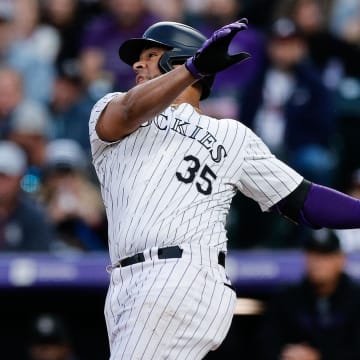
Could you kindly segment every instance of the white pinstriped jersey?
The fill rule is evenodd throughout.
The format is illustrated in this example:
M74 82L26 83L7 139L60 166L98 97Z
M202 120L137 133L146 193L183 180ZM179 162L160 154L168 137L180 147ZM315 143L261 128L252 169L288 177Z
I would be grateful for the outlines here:
M264 212L295 189L304 178L272 155L264 143L248 128L239 122L231 119L215 119L197 112L191 105L184 103L178 106L171 106L120 141L113 143L107 143L100 140L96 134L95 127L100 114L111 99L120 93L110 93L99 100L92 110L89 127L93 161L101 186L101 190L107 213L109 228L109 247L111 260L114 264L120 259L156 246L163 247L187 243L218 248L226 251L226 235L225 224L231 201L237 190L257 201Z

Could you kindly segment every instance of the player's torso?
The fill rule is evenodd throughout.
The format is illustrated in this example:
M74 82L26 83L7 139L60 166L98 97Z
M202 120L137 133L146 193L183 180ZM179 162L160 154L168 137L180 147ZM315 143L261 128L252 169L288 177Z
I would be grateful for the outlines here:
M226 217L234 191L234 183L238 177L241 166L241 148L245 138L245 128L232 120L218 120L200 114L189 104L181 104L178 108L170 107L120 142L109 147L106 151L107 176L102 180L104 201L106 206L109 222L109 231L110 249L112 260L133 254L153 246L169 246L186 242L200 245L225 247L226 236L224 226Z

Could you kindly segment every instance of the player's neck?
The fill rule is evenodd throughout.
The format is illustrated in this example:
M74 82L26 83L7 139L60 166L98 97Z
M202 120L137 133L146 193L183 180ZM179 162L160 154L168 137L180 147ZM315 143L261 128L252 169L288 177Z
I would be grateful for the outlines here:
M200 94L198 90L194 87L193 86L189 87L184 91L176 98L172 104L173 105L177 106L183 103L186 103L192 105L200 114Z

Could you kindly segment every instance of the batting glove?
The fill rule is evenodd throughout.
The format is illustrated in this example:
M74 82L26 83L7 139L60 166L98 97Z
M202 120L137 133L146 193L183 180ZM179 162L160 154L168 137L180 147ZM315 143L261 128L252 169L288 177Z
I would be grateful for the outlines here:
M186 60L185 65L188 70L195 78L200 79L205 76L212 75L246 59L251 56L247 53L243 52L231 55L228 52L229 45L234 37L239 31L246 30L248 21L244 18L233 23L227 25L215 31L211 37L205 41L201 48L197 51L195 55Z

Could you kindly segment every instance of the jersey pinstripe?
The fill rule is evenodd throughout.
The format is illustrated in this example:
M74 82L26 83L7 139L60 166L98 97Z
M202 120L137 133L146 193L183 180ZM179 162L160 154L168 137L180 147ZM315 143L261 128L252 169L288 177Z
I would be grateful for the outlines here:
M109 224L109 250L112 263L116 263L120 259L156 246L160 247L185 244L190 244L215 247L219 250L226 250L226 239L225 222L232 198L237 189L257 202L264 212L295 189L304 178L272 155L264 143L249 129L239 122L231 119L216 119L200 114L190 105L185 103L178 106L170 106L155 118L150 119L134 132L120 141L113 143L107 143L100 140L96 134L95 127L100 114L111 99L120 93L111 93L99 100L92 110L89 125L90 139L94 166L98 175Z

